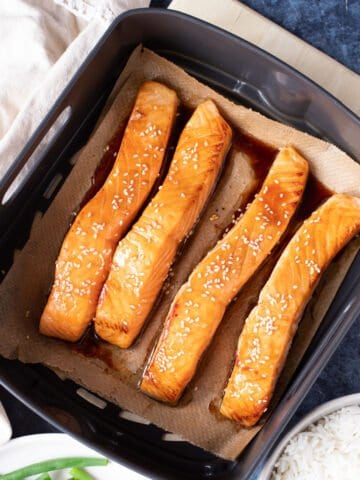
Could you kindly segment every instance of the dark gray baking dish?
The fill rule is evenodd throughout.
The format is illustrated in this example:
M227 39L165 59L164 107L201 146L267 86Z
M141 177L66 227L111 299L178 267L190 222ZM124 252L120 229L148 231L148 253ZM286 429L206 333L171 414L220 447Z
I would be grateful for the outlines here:
M194 18L172 11L145 9L126 13L116 19L76 74L16 160L13 166L0 184L0 195L2 199L9 186L64 109L71 107L70 118L57 133L44 151L36 168L10 201L0 206L0 267L4 274L11 264L14 250L25 245L33 217L37 211L45 212L71 169L71 157L87 140L113 85L135 46L141 43L174 62L191 74L236 102L247 105L271 117L331 141L360 162L360 120L329 94L294 70L270 55L241 39ZM141 424L125 418L118 407L108 403L102 409L78 395L78 386L69 380L63 381L50 371L39 365L25 365L0 358L0 383L32 409L56 427L73 435L116 461L156 478L234 478L246 480L272 447L309 389L360 312L360 255L358 254L294 378L261 431L235 462L227 462L185 442L164 440L164 432L155 426Z

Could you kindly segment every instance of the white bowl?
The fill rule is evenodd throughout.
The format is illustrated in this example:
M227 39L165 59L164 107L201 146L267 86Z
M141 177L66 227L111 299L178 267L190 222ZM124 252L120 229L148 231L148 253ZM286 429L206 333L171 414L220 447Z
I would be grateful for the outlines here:
M358 393L337 398L321 405L316 408L308 414L287 433L277 446L271 455L266 461L264 466L257 480L270 480L274 467L290 440L297 434L305 429L312 424L316 422L321 418L344 407L360 404L360 393Z

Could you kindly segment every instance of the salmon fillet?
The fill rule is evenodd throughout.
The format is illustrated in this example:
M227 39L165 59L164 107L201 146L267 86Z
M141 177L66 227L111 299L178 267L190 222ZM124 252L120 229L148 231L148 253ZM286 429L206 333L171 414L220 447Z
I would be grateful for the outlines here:
M122 140L121 146L113 167L103 186L79 213L66 236L56 263L55 278L50 296L40 321L40 333L70 341L78 341L95 315L98 298L109 271L113 254L119 240L126 232L148 196L160 171L169 137L176 114L178 99L174 91L157 82L146 82L140 88Z
M156 300L169 271L179 245L188 234L202 210L216 182L231 141L231 129L221 115L212 101L208 100L198 106L182 132L167 175L163 184L132 229L118 245L113 260L110 273L101 294L95 320L95 328L98 335L105 340L122 348L128 348L138 335Z
M226 388L220 410L222 414L247 426L253 426L267 409L271 396L285 360L300 318L323 272L334 257L354 235L360 231L360 199L336 193L311 215L302 225L285 248L272 273L260 294L257 306L252 310L246 321L238 343L235 365Z
M292 148L288 147L280 151L273 164L258 195L235 225L198 265L176 295L164 324L164 328L154 352L145 370L141 384L142 391L155 398L167 402L175 403L193 376L204 352L209 345L229 303L271 252L285 231L302 197L308 174L308 165L305 159Z

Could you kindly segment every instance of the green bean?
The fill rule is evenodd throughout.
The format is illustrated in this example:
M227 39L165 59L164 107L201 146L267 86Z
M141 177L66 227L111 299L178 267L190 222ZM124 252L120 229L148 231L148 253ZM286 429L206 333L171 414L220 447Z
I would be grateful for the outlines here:
M91 476L84 470L80 468L76 467L75 467L70 470L70 474L71 474L74 480L94 480L92 476Z
M37 478L36 480L51 480L51 478L48 472L46 472L42 474L38 477Z
M108 460L104 458L86 457L72 457L70 458L59 458L33 464L0 476L0 480L22 480L30 476L47 472L66 468L77 467L102 466L107 465Z

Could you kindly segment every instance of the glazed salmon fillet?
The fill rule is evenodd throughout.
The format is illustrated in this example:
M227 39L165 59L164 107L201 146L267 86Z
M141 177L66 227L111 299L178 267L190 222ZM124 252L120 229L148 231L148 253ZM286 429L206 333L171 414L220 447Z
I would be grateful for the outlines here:
M203 354L209 345L229 303L267 257L278 242L285 231L302 197L308 174L308 165L306 160L290 146L279 151L260 191L243 215L226 235L217 244L197 266L175 297L165 322L159 341L145 370L141 384L141 390L152 397L165 402L176 403L192 377Z
M51 293L40 321L40 333L70 341L78 341L95 315L99 294L109 272L113 254L119 240L126 232L148 196L159 174L163 162L165 151L177 111L178 99L174 91L157 82L146 82L140 88L113 167L103 186L79 213L66 236L56 263L55 277Z
M220 410L223 415L246 426L253 426L267 409L273 390L282 368L301 316L323 272L334 257L354 235L360 231L360 199L342 194L336 194L331 197L306 220L285 248L272 273L260 294L257 306L252 310L246 321L238 343L235 365L226 388Z
M144 324L157 298L171 266L180 243L185 239L199 216L216 183L227 152L230 146L232 134L230 127L220 114L216 106L210 99L198 106L182 132L167 175L162 185L137 222L119 244L114 255L110 273L101 294L95 320L96 333L103 339L122 348L131 346Z

